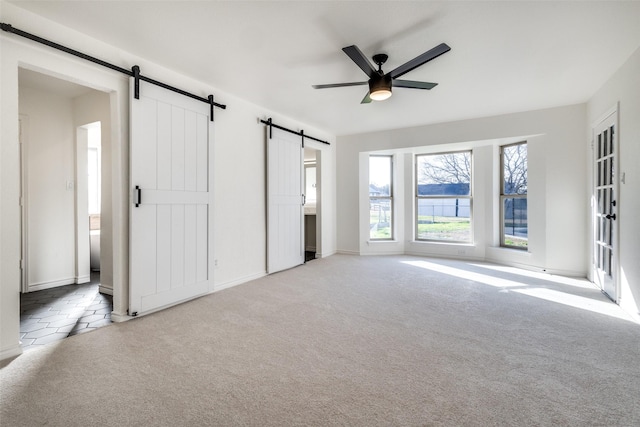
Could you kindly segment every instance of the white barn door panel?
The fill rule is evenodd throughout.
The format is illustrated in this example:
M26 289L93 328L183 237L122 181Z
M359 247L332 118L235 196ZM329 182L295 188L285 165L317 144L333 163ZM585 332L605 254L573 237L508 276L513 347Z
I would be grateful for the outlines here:
M139 315L158 310L207 293L212 287L212 211L211 152L209 142L212 132L212 123L209 119L209 105L149 84L140 84L140 99L133 99L133 79L130 101L130 125L131 135L130 148L132 200L130 214L130 315Z
M301 136L285 132L273 127L270 132L271 136L267 141L267 268L269 274L297 266L304 263L304 255L303 164L304 160Z

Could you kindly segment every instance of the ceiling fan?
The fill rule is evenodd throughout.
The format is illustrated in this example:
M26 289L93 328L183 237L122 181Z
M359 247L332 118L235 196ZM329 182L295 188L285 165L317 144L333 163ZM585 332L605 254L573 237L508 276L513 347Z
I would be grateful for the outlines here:
M380 101L389 98L392 94L392 87L398 87L416 89L423 89L430 90L438 84L425 82L406 80L397 80L401 76L449 51L451 49L447 44L443 43L439 45L385 74L382 70L382 65L388 60L388 55L384 54L375 54L372 58L374 63L378 65L377 71L363 53L356 45L349 46L342 49L368 76L370 80L363 82L356 82L318 85L313 85L313 89L320 89L364 85L369 85L369 91L360 103L369 103L373 100Z

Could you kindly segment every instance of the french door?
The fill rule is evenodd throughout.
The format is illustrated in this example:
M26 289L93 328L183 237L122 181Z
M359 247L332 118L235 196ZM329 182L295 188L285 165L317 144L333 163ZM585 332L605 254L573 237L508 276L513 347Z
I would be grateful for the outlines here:
M130 212L130 315L140 315L173 305L209 292L212 288L212 172L210 168L212 157L209 141L212 135L212 123L209 119L209 105L152 85L140 84L140 99L134 99L132 86L130 100L130 162L131 207Z
M272 273L290 268L304 263L304 217L303 164L304 160L301 136L285 132L276 128L272 128L267 143L267 273Z
M593 276L597 284L609 298L618 303L617 274L617 245L618 237L617 216L618 198L617 175L617 115L615 111L594 128L594 185L593 194L595 202L594 213L594 261L593 266L594 272Z

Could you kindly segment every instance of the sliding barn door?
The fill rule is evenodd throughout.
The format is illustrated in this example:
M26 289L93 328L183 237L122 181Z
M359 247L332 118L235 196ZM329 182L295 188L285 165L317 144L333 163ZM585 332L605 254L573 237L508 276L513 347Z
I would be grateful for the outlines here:
M131 165L130 266L130 315L139 315L158 310L207 293L212 287L211 239L212 221L212 184L210 167L212 156L209 141L212 135L212 123L209 119L209 105L155 86L142 83L140 87L140 99L130 96Z
M267 272L272 273L294 267L304 263L303 163L302 137L272 127L267 143Z

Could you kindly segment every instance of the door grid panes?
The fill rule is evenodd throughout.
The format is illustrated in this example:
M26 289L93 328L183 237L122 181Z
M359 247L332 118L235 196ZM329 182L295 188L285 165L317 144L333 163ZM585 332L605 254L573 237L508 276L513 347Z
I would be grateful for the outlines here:
M616 204L616 200L614 192L614 156L613 146L614 129L612 125L597 136L596 157L596 167L597 171L596 184L597 210L596 215L596 251L595 258L596 268L609 278L612 276L612 257L613 241L612 220L615 220L616 215L614 211Z

